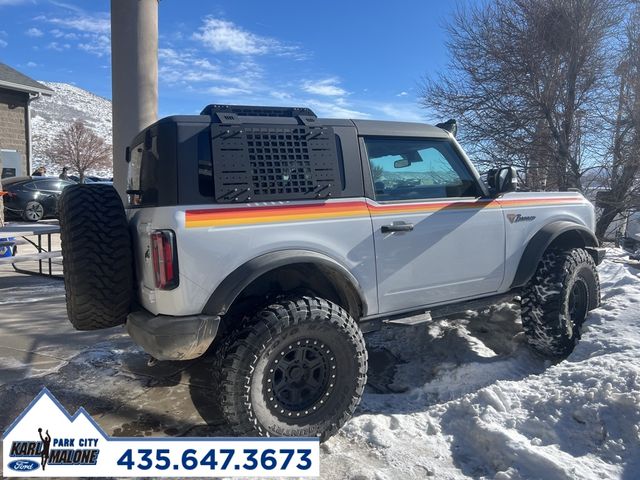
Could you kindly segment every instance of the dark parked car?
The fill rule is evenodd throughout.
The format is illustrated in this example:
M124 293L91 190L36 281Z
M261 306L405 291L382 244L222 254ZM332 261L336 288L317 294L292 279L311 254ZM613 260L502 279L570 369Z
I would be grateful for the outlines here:
M34 177L13 177L2 180L2 190L8 193L3 197L6 216L18 216L27 221L36 222L46 217L57 217L59 197L65 187L76 183L72 181L62 180L56 177Z

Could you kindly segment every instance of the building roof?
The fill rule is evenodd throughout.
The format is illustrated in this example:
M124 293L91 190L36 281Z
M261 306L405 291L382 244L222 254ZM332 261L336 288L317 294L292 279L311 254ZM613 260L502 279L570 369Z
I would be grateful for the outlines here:
M46 86L36 81L7 65L0 62L0 88L4 88L23 92L36 93L49 96L53 94L53 90Z

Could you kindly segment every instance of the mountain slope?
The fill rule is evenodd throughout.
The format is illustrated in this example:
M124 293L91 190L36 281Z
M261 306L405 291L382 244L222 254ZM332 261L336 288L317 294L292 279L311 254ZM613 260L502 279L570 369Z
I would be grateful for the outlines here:
M33 167L45 165L49 174L55 174L60 170L60 166L52 165L46 157L46 150L52 145L57 134L77 120L82 121L110 145L112 140L112 114L111 101L78 87L69 84L41 81L47 86L53 89L55 93L50 97L41 97L31 103L33 151ZM90 172L102 176L112 176L111 170Z

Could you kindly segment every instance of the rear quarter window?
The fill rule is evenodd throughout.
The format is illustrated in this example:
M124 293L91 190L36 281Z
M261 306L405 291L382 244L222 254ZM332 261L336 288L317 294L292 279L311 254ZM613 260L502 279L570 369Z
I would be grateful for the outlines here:
M128 167L128 182L127 186L128 198L128 206L136 206L140 205L141 199L141 195L133 192L140 192L140 171L142 163L143 144L139 144L131 149L130 154L130 159Z
M150 143L150 148L146 148L143 142L132 149L130 153L130 159L128 169L128 206L149 206L157 204L158 198L158 186L157 171L158 167L157 144L157 137L153 136Z

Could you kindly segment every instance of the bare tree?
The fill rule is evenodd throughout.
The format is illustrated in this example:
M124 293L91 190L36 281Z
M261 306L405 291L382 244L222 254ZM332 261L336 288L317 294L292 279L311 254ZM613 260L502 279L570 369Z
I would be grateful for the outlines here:
M447 73L436 79L425 79L421 103L447 117L454 116L460 119L461 135L474 154L487 164L510 163L518 166L527 187L537 189L556 189L581 188L581 175L591 166L587 160L595 158L588 142L598 139L598 115L606 69L606 40L619 22L618 0L496 0L457 10L448 28L451 63Z
M640 126L640 5L635 4L627 19L619 62L613 76L617 79L617 92L615 118L612 122L612 136L610 162L606 167L606 190L601 201L602 211L596 226L596 234L603 239L611 222L631 208L640 208Z
M72 170L77 171L81 182L83 181L87 170L108 167L111 161L111 146L105 143L103 139L96 134L82 122L76 121L70 126L62 131L56 136L52 146L47 149L46 155L55 163L61 167L68 166Z

